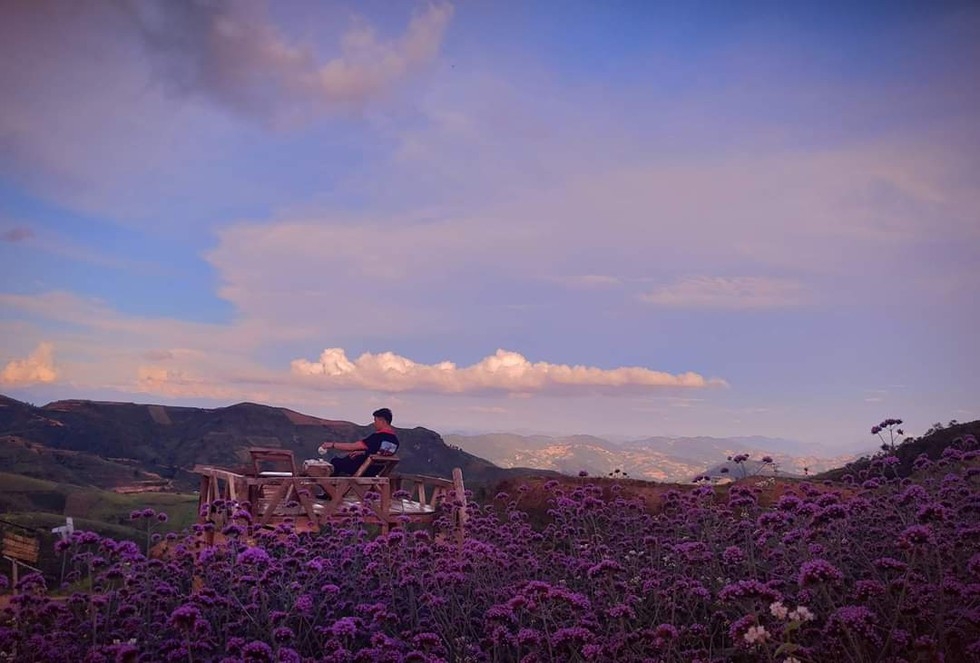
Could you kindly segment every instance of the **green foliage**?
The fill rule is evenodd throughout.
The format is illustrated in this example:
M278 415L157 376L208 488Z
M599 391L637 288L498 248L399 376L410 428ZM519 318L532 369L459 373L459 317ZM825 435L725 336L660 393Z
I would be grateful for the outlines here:
M147 508L165 512L169 515L169 520L155 529L160 532L179 531L195 523L197 515L197 496L189 493L143 493L121 494L89 487L44 480L20 475L0 472L0 510L4 520L35 531L42 541L40 567L50 576L57 564L53 550L53 537L50 529L64 525L66 516L72 516L76 528L95 532L111 538L129 540L145 545L146 530L130 520L131 511Z

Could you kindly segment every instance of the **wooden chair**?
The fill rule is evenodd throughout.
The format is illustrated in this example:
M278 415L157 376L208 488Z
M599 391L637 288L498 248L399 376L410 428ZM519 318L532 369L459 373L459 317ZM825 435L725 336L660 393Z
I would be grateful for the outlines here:
M269 523L277 509L291 501L300 504L299 510L313 517L312 499L307 487L301 485L301 475L296 466L294 453L287 449L253 447L248 450L250 456L252 476L266 481L252 486L249 492L249 499L262 515L259 520L264 525Z
M250 456L252 475L257 477L262 476L281 477L299 476L297 469L293 452L287 449L254 447L247 449ZM265 463L271 463L276 469L263 469Z
M367 457L363 463L351 477L359 477L368 476L377 477L389 477L400 460L397 456L392 455L374 454Z

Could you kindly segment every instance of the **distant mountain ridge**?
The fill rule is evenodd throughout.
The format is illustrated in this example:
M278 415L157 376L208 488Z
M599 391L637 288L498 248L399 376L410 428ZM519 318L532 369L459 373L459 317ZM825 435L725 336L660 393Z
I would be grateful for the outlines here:
M477 435L448 434L444 437L447 443L470 453L481 456L502 467L532 467L576 475L581 471L598 476L624 472L633 478L667 482L686 482L711 469L719 469L728 456L747 453L755 460L771 455L779 473L786 475L803 475L806 471L812 474L843 465L853 459L854 455L820 456L812 447L795 441L757 436L718 438L705 436L693 437L675 437L657 436L622 442L613 442L600 437L588 435L555 436L492 433Z
M113 489L130 484L168 482L176 489L186 490L198 488L198 477L191 472L195 464L210 464L227 467L241 467L247 460L247 448L253 445L293 450L298 463L316 456L316 447L324 441L353 441L365 438L373 428L339 420L322 419L283 408L244 402L216 409L79 400L57 401L38 407L0 395L0 460L6 468L24 476ZM515 475L520 471L501 468L484 459L446 445L438 433L424 428L402 429L396 428L400 441L400 471L450 477L453 467L461 467L467 481L488 481Z
M198 478L189 471L198 463L232 467L245 464L247 446L279 447L292 450L298 460L315 457L315 449L323 440L350 441L364 438L372 428L341 420L320 418L284 408L246 402L213 409L118 402L78 400L56 401L39 407L0 395L0 461L8 470L30 477L116 489L194 489ZM402 443L400 470L448 477L454 467L461 467L469 482L487 481L536 472L576 475L583 470L594 476L613 474L617 469L633 478L667 482L687 482L731 455L748 453L755 459L771 454L782 474L802 474L805 466L813 473L844 465L855 457L781 453L780 447L802 452L805 447L794 441L760 437L652 437L615 443L593 435L547 436L503 433L480 435L441 435L422 427L397 430Z

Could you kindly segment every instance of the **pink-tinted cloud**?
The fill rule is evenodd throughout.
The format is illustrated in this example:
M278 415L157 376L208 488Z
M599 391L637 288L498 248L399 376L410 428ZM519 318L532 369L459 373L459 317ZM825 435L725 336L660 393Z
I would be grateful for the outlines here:
M696 388L725 386L725 382L717 378L707 379L698 374L689 372L676 375L639 367L623 367L611 369L532 362L519 353L501 350L468 367L457 367L454 363L446 361L431 365L421 364L390 352L377 354L365 353L352 362L342 348L327 348L316 362L298 358L290 364L295 375L316 377L323 386L333 388L353 388L392 392L413 391L443 393L496 392L523 393L557 391L634 391L669 387Z
M805 288L799 283L791 280L755 277L692 277L666 286L662 286L640 296L640 300L654 305L676 308L719 309L731 310L785 308L803 305L807 299Z
M0 384L7 386L20 387L41 383L51 383L58 379L58 373L54 364L54 348L52 344L47 342L41 342L32 353L25 358L12 360L8 362L0 373Z
M227 399L240 397L244 390L233 385L227 385L208 380L179 369L151 365L137 367L137 380L134 388L137 392L185 398Z

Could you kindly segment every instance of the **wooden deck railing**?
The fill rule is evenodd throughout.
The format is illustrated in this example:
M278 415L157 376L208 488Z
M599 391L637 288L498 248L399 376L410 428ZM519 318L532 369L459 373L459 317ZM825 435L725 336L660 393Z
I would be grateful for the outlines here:
M288 517L315 530L328 523L336 523L351 517L352 506L357 508L358 516L365 522L378 525L383 533L403 522L430 524L434 521L441 501L455 502L457 536L461 536L460 528L465 524L465 495L461 470L455 469L453 480L421 475L404 475L388 477L326 477L297 475L287 472L265 473L255 476L213 466L199 465L192 470L200 476L199 506L202 521L209 520L222 527L229 516L227 508L215 508L215 502L237 503L249 507L253 523L264 526L274 524ZM407 498L392 498L399 489L409 493Z

